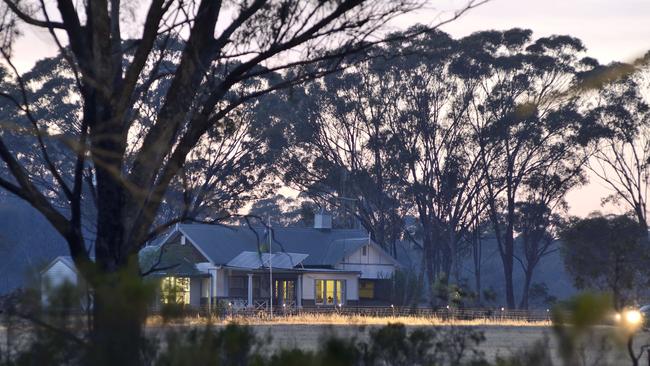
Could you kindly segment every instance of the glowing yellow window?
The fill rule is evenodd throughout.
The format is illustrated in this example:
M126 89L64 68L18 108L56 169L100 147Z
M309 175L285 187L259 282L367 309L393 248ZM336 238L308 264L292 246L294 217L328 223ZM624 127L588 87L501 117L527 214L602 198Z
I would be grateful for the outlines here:
M335 303L335 281L331 280L327 280L326 283L326 296L327 304L331 305Z
M164 277L161 282L161 299L164 304L190 304L190 279L186 277Z

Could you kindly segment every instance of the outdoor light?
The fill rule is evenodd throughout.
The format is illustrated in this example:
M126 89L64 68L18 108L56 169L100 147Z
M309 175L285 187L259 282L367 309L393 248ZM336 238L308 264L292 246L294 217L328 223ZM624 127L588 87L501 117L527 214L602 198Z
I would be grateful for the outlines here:
M389 306L392 308L394 308L394 305L392 304Z
M642 314L637 310L628 310L624 312L624 317L627 324L636 326L642 322Z
M342 303L340 303L338 305L340 309L342 307Z
M501 308L502 313L505 309L504 307L501 307Z
M615 321L628 330L635 332L642 324L643 322L643 314L639 310L633 309L628 309L615 314Z
M286 304L281 305L284 307L282 308L286 307Z
M446 307L449 311L450 307L448 304Z

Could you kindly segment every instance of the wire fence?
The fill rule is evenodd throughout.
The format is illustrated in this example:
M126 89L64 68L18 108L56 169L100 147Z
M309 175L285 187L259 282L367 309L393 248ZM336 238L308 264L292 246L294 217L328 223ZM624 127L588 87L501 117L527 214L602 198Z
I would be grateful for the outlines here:
M288 317L311 316L326 316L330 315L372 317L381 318L399 317L428 318L443 322L463 321L508 322L524 322L535 323L551 321L551 314L549 310L519 310L500 308L459 309L455 308L434 308L385 306L343 306L329 307L278 307L273 309L273 315L268 309L238 308L226 307L217 312L212 308L212 314L217 315L234 317L268 318L272 315ZM206 313L207 309L201 312Z

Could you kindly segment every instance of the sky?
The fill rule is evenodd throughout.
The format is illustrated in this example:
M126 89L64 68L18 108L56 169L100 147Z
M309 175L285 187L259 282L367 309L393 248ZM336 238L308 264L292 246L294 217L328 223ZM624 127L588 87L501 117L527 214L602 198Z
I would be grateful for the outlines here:
M455 37L461 37L480 30L493 29L503 30L515 27L532 29L535 37L547 36L554 34L567 34L581 39L588 49L587 54L603 63L614 61L630 61L650 50L650 0L491 0L466 14L459 19L440 28ZM22 71L28 70L36 60L55 54L56 50L47 31L30 28L24 30L24 35L15 45L14 54L17 67ZM583 216L595 210L601 210L607 212L621 212L621 208L611 207L601 207L601 199L611 193L593 177L590 184L570 192L567 198L570 207L569 214ZM454 9L461 9L467 2L463 0L432 0L430 6L411 14L403 15L389 24L396 29L407 27L416 23L435 24L453 15ZM287 189L283 193L290 193Z

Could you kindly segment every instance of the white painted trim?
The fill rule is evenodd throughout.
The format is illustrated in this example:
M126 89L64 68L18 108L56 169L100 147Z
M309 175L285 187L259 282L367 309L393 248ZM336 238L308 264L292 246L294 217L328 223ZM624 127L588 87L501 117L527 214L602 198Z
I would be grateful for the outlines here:
M383 254L392 262L394 263L391 263L397 267L401 267L401 264L387 252L380 246L373 241L374 240L369 240L370 244Z
M44 269L40 271L41 276L42 275L51 269L56 263L60 261L61 262L67 267L74 271L75 273L79 274L79 273L76 268L76 266L71 266L66 262L68 261L62 260L63 256L58 256L52 260Z

